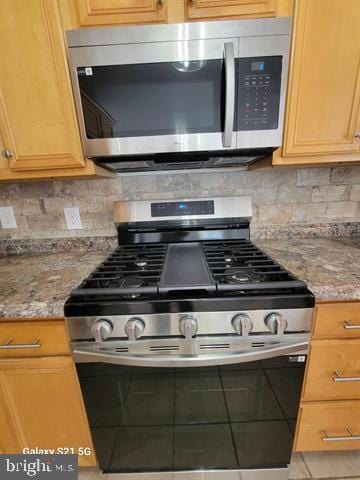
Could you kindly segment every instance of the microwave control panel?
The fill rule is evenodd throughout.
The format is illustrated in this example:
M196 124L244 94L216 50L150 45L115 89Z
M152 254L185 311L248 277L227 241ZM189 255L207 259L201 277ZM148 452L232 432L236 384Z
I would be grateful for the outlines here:
M282 56L270 56L272 57L237 58L238 93L237 97L238 101L237 116L237 131L278 129L278 125L281 83L282 61Z

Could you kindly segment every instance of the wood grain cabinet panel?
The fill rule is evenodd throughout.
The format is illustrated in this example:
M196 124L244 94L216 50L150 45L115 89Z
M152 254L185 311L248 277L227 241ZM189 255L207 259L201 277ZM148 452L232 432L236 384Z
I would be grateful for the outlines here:
M61 24L56 0L1 0L0 5L0 30L2 58L2 66L0 70L0 127L5 147L10 153L9 165L12 170L31 170L52 169L68 167L84 167L85 161L80 144L80 140L67 64L63 29Z
M360 450L360 401L345 401L343 402L332 402L324 403L320 402L302 403L300 409L300 420L294 448L295 451L316 451L339 450ZM330 441L323 440L327 435L334 438Z
M313 332L313 338L340 338L345 339L356 338L360 338L360 302L353 301L355 302L337 302L321 303L317 304L314 329Z
M75 0L80 26L93 26L117 24L157 23L166 22L167 16L167 9L169 0Z
M70 355L68 340L64 320L62 319L58 321L54 320L26 321L0 322L0 358L28 357L41 356Z
M360 339L358 340L312 340L306 382L303 395L303 401L332 400L360 399Z
M194 19L234 17L251 16L274 16L276 12L275 8L276 0L187 0L187 17L190 19Z
M284 139L282 157L301 156L318 156L336 154L354 154L349 160L360 160L360 142L356 135L360 129L360 0L296 0L294 32L286 114ZM281 164L292 163L290 159L276 162ZM339 155L332 161L339 161ZM294 158L293 164L298 161Z
M91 448L91 456L79 456L79 466L92 466L96 464L94 452L85 412L73 362L71 357L46 357L33 359L2 359L0 363L0 420L4 417L5 423L1 422L1 432L0 449L5 453L21 453L24 447L35 448L47 448L72 447L76 449L80 447Z

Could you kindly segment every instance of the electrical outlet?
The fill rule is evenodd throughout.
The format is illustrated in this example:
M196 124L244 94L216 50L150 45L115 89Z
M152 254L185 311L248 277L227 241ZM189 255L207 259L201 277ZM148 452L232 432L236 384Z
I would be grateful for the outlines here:
M74 207L70 208L64 208L64 213L68 229L71 230L81 229L83 228L78 207Z
M2 228L5 229L18 228L17 225L13 209L12 207L0 207L0 219Z

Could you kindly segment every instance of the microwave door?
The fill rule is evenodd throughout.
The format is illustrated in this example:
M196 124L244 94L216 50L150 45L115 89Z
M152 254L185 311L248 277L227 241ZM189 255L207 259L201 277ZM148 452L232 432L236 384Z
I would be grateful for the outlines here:
M91 157L152 154L159 153L236 149L236 134L234 126L235 98L236 94L235 77L235 60L238 54L238 38L200 40L73 48L70 51L76 101L83 142L87 156Z

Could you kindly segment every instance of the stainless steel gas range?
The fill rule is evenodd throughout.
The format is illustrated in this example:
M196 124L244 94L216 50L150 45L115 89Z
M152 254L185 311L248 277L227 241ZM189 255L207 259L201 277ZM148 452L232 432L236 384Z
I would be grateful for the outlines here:
M250 240L251 197L220 197L216 198L156 201L116 202L115 219L118 231L118 247L71 295L65 305L65 315L100 468L105 472L119 474L123 478L152 473L173 478L184 475L197 479L220 475L225 479L230 478L278 480L287 479L314 305L314 297L305 284L256 247Z

